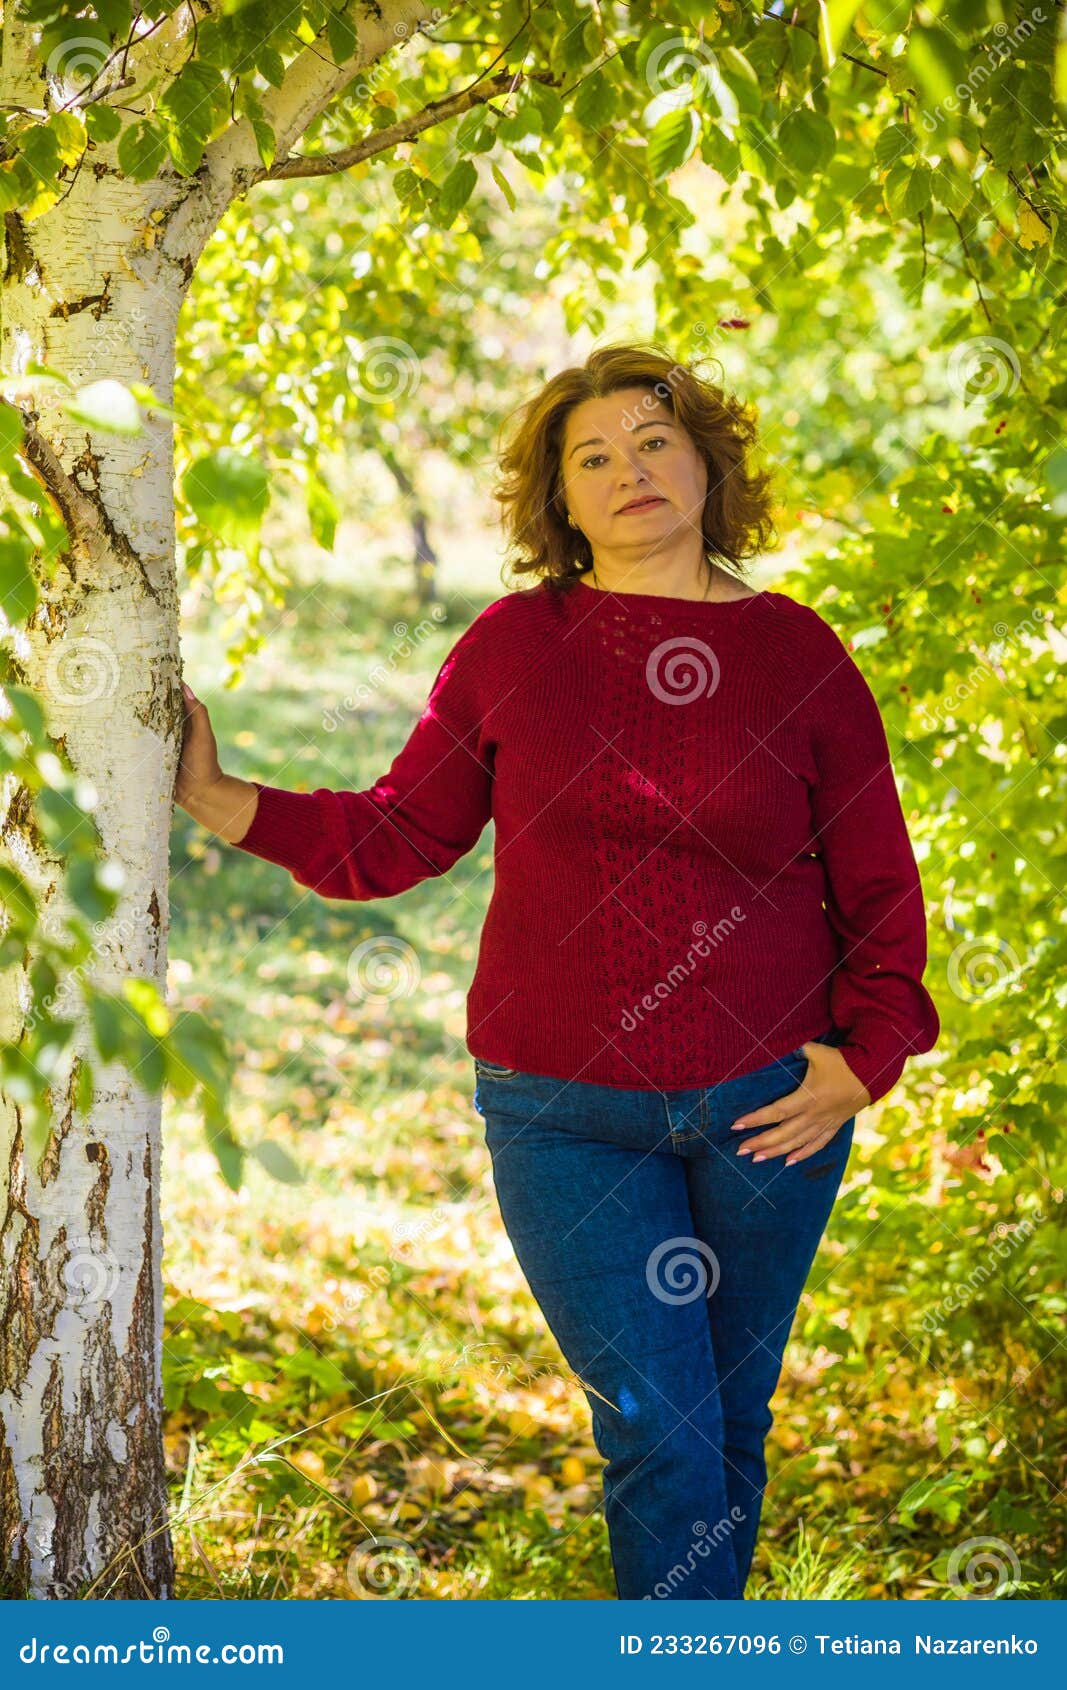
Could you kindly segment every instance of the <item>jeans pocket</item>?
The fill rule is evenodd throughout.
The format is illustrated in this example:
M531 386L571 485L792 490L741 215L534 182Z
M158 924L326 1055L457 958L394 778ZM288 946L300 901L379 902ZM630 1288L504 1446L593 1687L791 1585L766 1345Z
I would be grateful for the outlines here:
M476 1075L480 1078L505 1081L517 1078L520 1070L489 1062L476 1057L473 1060Z

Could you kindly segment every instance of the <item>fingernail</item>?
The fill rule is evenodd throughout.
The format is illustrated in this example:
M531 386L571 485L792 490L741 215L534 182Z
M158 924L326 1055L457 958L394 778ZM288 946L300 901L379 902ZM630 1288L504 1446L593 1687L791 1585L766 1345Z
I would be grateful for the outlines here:
M751 1146L747 1145L740 1145L736 1153L739 1157L749 1153Z
M785 1166L789 1166L794 1164L797 1159L796 1157L788 1157L785 1162Z
M753 1156L753 1163L760 1162L765 1159L764 1153L758 1153Z
M749 1124L744 1121L735 1121L732 1125L731 1130L739 1130L747 1126Z

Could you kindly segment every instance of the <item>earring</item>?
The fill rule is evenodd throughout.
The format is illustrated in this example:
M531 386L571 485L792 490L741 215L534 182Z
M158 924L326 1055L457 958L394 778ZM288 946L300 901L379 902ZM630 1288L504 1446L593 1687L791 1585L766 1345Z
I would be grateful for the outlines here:
M573 528L577 527L572 515L568 511L567 518L569 525Z

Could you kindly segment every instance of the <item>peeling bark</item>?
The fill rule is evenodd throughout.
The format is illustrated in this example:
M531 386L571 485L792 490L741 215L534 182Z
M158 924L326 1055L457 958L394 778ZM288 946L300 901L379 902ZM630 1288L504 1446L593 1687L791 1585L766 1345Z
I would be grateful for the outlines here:
M172 1597L174 1556L166 1521L166 1479L163 1450L161 1229L158 1216L161 1103L117 1065L96 1064L92 1107L82 1114L73 1105L76 1065L52 1091L52 1133L38 1167L26 1153L16 1106L0 1097L0 1537L4 1587L13 1596ZM178 596L174 570L173 444L170 420L152 415L140 437L91 432L67 417L50 390L22 403L30 425L25 459L69 524L71 547L52 569L37 568L40 603L16 645L17 665L72 762L100 794L95 814L105 854L122 864L126 884L113 917L101 925L90 971L98 983L117 991L124 974L147 975L165 991L170 819L180 731ZM16 379L32 359L58 368L79 386L106 375L129 383L147 381L164 401L171 401L176 322L184 291L183 270L144 245L142 232L159 206L172 207L189 186L176 180L134 184L113 170L83 173L50 212L28 224L8 216L0 362ZM56 921L58 877L28 814L28 795L7 782L0 800L3 850L37 889L43 921ZM18 1039L26 982L10 969L0 976L0 1034ZM5 50L4 99L17 100L7 76L13 61ZM87 1030L78 1030L73 1057L86 1053Z
M25 461L68 525L70 548L39 573L38 609L14 639L13 668L43 704L50 732L100 794L95 814L105 854L122 865L126 882L114 915L100 926L91 975L112 991L131 973L165 984L170 820L183 720L174 548L173 443L170 419L153 414L139 437L88 431L65 414L51 389L18 391L31 362L55 367L80 386L105 377L149 385L164 403L172 402L176 321L199 255L232 201L265 175L249 122L239 119L210 143L196 175L133 183L121 174L114 145L95 145L52 208L31 221L5 214L0 365L26 425ZM7 1596L168 1598L175 1594L162 1433L161 1104L117 1064L94 1064L94 1093L87 1112L76 1108L78 1063L89 1055L88 1028L78 1026L67 1078L50 1089L51 1134L37 1165L26 1150L18 1108L0 1093L0 1591ZM312 46L299 53L263 102L283 159L333 98L374 59L395 48L432 10L411 0L372 1L354 13L360 46L343 67ZM60 914L61 880L29 813L28 795L9 779L0 784L0 848L36 890L45 927ZM36 111L77 97L39 64L32 28L10 7L4 9L0 101ZM130 108L147 82L178 70L194 47L195 9L183 7L123 51L120 84ZM26 969L0 971L0 1038L17 1043L29 1011Z

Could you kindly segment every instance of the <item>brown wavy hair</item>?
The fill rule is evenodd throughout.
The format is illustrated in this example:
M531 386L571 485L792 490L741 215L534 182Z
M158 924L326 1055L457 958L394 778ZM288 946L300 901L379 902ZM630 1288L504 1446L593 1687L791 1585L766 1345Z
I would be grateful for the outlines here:
M566 416L579 403L634 386L652 390L690 435L708 466L708 490L701 517L706 559L723 560L735 578L744 581L743 561L779 539L773 523L772 473L751 461L759 446L754 410L693 370L708 354L683 364L662 344L621 342L595 349L583 364L561 370L513 414L515 422L500 451L493 495L499 504L509 552L506 562L516 576L536 576L562 585L588 572L594 557L586 535L569 525L564 504L561 453Z

